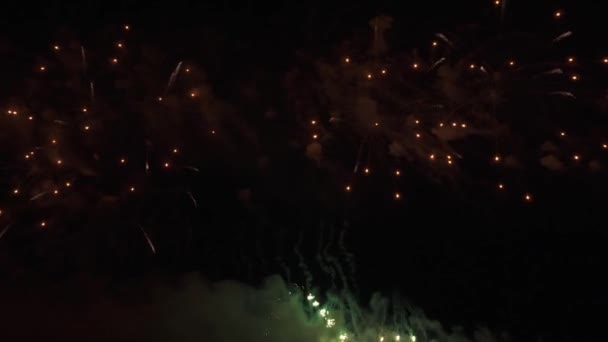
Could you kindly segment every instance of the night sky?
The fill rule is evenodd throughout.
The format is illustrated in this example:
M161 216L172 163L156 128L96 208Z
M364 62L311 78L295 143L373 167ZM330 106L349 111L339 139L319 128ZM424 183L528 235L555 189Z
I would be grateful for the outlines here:
M285 2L281 4L182 1L162 2L3 4L0 43L0 285L2 340L177 341L376 341L380 338L419 341L599 341L608 294L604 273L608 263L605 199L608 188L608 55L602 11L595 4L570 1L461 1ZM389 308L383 320L382 303L373 293L380 293ZM402 300L407 319L400 315Z

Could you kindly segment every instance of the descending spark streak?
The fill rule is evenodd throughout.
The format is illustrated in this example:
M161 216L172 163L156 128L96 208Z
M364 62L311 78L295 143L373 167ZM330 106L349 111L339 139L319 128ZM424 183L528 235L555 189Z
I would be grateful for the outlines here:
M11 225L12 224L8 224L0 233L0 239L2 239L2 238L6 233L10 227Z
M444 34L440 33L436 33L436 36L441 39L445 42L450 46L453 47L453 45L452 43Z
M571 36L573 34L572 31L567 31L554 39L553 42L556 43L566 38Z
M193 195L189 190L187 193L189 197L193 203L195 208L199 207L198 206L197 202Z
M87 70L86 56L84 46L81 45L81 54L82 58L83 72L86 76Z
M445 61L446 59L447 58L443 57L440 59L431 66L430 70L433 70Z
M64 121L56 119L53 121L58 124L65 125L69 124L68 123Z
M166 88L165 94L169 91L170 87L174 84L176 78L181 68L181 66L183 62L181 60L177 65L175 70L174 71L171 75Z
M506 9L507 1L508 0L503 0L501 6L501 12L500 17L501 15L501 23L504 22Z
M154 255L155 253L156 255L156 250L154 245L153 243L144 229L141 225L138 225L144 236L150 248Z
M553 75L562 74L564 73L562 69L560 68L556 68L551 70L550 70L543 73L543 75Z
M554 95L558 95L566 97L570 97L574 99L576 99L576 97L573 93L564 91L556 91L549 94Z
M90 84L91 100L93 103L95 99L95 97L94 84L91 80Z
M356 162L354 168L353 173L357 173L359 168L361 157L363 150L364 145L365 143L365 139L364 139L360 146L357 156Z
M39 193L30 198L30 201L33 201L45 195L46 194L48 193L46 192L42 192L40 193Z

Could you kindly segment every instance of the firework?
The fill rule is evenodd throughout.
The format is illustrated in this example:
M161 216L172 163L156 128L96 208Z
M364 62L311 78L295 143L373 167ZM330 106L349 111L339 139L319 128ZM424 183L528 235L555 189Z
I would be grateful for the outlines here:
M155 254L158 248L151 238L159 227L149 226L145 231L138 222L148 220L150 202L166 208L176 207L175 199L187 196L196 208L197 203L184 175L198 171L185 148L183 152L175 148L187 141L195 144L202 141L191 127L206 127L208 118L202 113L205 107L189 99L190 91L205 85L200 72L186 77L180 74L181 61L173 71L142 52L135 43L129 44L120 36L120 43L110 46L99 44L86 48L78 42L66 41L55 44L39 58L46 61L22 82L14 82L14 96L3 101L2 131L4 178L9 181L4 184L5 195L0 198L9 227L2 230L2 237L31 236L26 232L43 230L47 234L58 233L71 229L92 229L88 226L139 227L143 243ZM157 100L161 94L164 102ZM200 99L209 102L209 97Z
M330 165L337 178L350 180L369 175L372 167L377 175L389 175L396 168L414 169L447 183L462 182L484 183L487 189L495 189L496 178L468 178L461 171L479 160L467 160L467 154L479 155L478 146L490 146L489 150L509 150L509 155L493 157L493 161L502 165L504 174L510 169L526 169L542 163L539 141L550 141L559 111L559 120L567 125L575 124L571 119L584 104L596 101L580 70L583 63L571 56L565 58L555 52L555 47L574 36L573 30L550 36L504 32L480 34L474 31L456 34L448 32L434 34L440 41L432 41L426 50L417 48L413 52L389 50L384 36L391 27L392 20L380 16L370 21L374 41L349 44L348 56L335 60L323 58L317 63L316 73L312 74L293 69L288 84L291 97L295 99L292 109L305 118L308 113L315 113L313 139L318 151L314 158L318 165ZM402 184L397 182L391 191L395 200L401 199ZM499 0L496 4L504 15L506 2ZM554 13L556 18L562 18L562 11ZM322 132L324 139L318 140L318 132ZM477 146L466 147L476 140ZM587 138L580 141L571 143L580 145ZM351 192L352 183L345 190ZM354 177L347 174L353 169ZM522 181L521 188L528 186Z

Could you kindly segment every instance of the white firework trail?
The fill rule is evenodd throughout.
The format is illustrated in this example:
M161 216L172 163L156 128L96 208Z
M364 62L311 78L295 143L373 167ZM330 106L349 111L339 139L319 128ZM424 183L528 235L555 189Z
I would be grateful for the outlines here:
M173 85L177 76L178 75L181 68L181 66L183 62L181 60L177 65L175 70L174 71L171 75L169 80L167 86L165 93L167 93L172 85Z
M446 58L444 57L443 57L437 61L431 66L430 70L434 70L436 68L444 62L445 62Z
M187 194L191 200L195 208L198 208L198 204L192 193L189 191L188 190Z
M156 250L154 245L152 241L149 237L147 233L141 225L138 225L144 236L146 240L148 245L153 253L154 254L156 254Z
M560 42L562 40L571 36L572 36L573 32L572 31L568 31L560 35L553 40L554 43Z
M145 152L145 170L146 174L148 174L150 170L149 157L149 149L152 145L152 142L148 139L146 139L145 144L146 145Z
M47 194L46 190L45 192L41 192L37 194L30 198L30 201L34 201L38 199Z
M560 68L557 68L550 70L543 73L543 75L559 75L564 74L563 70Z
M86 56L84 46L81 45L81 54L82 58L83 72L86 76L87 71L87 67Z
M95 98L95 91L94 84L91 80L90 85L91 101L94 102Z
M576 99L576 97L573 93L565 91L554 91L556 92L551 92L550 95L556 95L573 98L574 99Z
M440 33L436 33L435 35L446 43L450 46L453 47L453 45L452 43L444 34Z
M9 228L10 228L11 224L8 224L0 233L0 239L2 239L4 235L5 235Z
M507 3L509 1L505 0L503 0L501 6L501 23L504 22L505 15L506 11Z
M359 148L355 165L353 171L353 173L357 173L359 168L360 163L366 138L365 137Z

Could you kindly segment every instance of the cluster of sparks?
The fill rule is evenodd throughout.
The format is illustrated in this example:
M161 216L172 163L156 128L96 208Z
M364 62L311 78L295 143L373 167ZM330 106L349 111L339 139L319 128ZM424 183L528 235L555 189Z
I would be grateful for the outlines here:
M308 303L313 310L315 314L319 316L325 323L325 327L328 329L334 329L336 326L336 318L333 318L329 309L323 306L313 294L309 293L306 297ZM377 341L381 342L398 341L402 341L417 342L416 334L410 333L407 335L407 339L402 339L401 333L395 332L385 332L387 333L382 333L377 336ZM358 337L353 333L346 331L339 331L337 334L337 341L343 342L346 341L357 341Z
M33 139L22 134L11 141L19 151L17 158L5 160L8 169L20 171L10 175L12 183L7 196L2 196L0 218L6 226L0 231L0 239L21 219L38 217L37 223L32 224L43 230L62 225L65 214L61 207L70 207L69 202L87 191L87 178L94 177L101 180L94 181L99 201L105 195L117 197L121 201L136 201L151 182L145 179L155 171L160 171L167 175L186 169L197 172L198 168L186 166L178 144L172 147L165 142L163 147L152 152L150 140L142 144L147 150L135 155L132 146L126 146L123 142L111 141L107 134L113 128L125 130L129 127L111 127L114 123L103 125L107 109L106 104L96 99L94 79L86 79L82 98L75 98L74 108L54 108L50 104L48 113L44 113L48 108L35 108L28 103L28 99L13 101L5 110L8 130L31 132ZM50 45L51 55L46 59L58 61L35 66L40 83L53 83L52 75L59 75L69 69L62 60L69 60L69 49L57 44ZM107 67L111 70L120 67L122 56L127 56L127 40L121 39L115 43ZM143 227L138 225L151 252L156 253L156 248L150 236ZM89 78L86 72L89 67L85 48L81 46L83 78ZM97 183L118 182L109 193L104 193ZM181 61L164 91L163 96L169 97L168 91L180 70ZM52 112L75 112L71 118L53 117ZM125 24L122 28L122 34L127 36L132 27ZM129 151L117 154L115 143ZM87 145L87 141L103 142L92 148ZM164 98L153 95L151 100L161 102ZM189 91L189 97L196 97L196 91ZM197 201L187 192L195 206ZM66 88L65 92L69 94L72 89ZM127 109L118 107L118 111ZM190 73L190 66L185 71ZM103 150L107 146L109 151Z
M358 80L356 74L360 74L359 83L372 85L378 89L382 89L384 82L391 83L391 73L395 74L398 79L402 74L421 73L428 72L429 76L442 64L447 62L445 57L439 57L429 63L419 60L415 60L409 64L409 73L406 67L395 67L395 63L384 66L375 59L370 62L369 58L362 57L360 63L351 56L345 56L336 68L343 68L345 74L355 74L354 80ZM422 146L426 142L434 142L438 140L435 133L445 129L462 130L464 136L468 130L473 135L477 129L481 131L486 128L464 121L453 121L453 115L444 121L435 117L431 119L413 118L409 114L406 123L412 131L401 134L411 135L413 139L401 138ZM462 161L464 157L450 148L430 148L427 155L427 162L433 165L442 165L448 168L456 167L458 163ZM579 167L586 161L599 166L597 159L608 152L608 143L604 141L595 141L595 148L585 148L590 151L586 155L580 152L573 152L570 156L570 166ZM566 56L559 67L545 72L546 75L556 75L573 84L579 84L583 79L580 73L567 71L581 66L575 56ZM319 141L324 138L320 132L332 129L337 118L331 117L327 123L316 117L310 120L311 134L313 141ZM486 77L493 66L489 63L476 61L465 64L472 76ZM363 176L369 176L373 173L372 163L363 161L363 167L358 167L362 162L360 157L357 157L354 173ZM453 43L443 34L437 33L437 39L430 42L430 49L435 50L444 45L446 49L453 47ZM504 165L508 156L503 154L497 149L495 154L487 157L487 162L498 167ZM500 68L506 72L510 69L514 72L521 67L518 61L509 56ZM552 139L565 141L569 135L567 131L557 129L552 136L547 137L547 142ZM531 192L524 189L519 189L519 196L524 203L530 203L534 201L534 196ZM495 180L495 189L499 192L505 192L510 187L503 180ZM576 95L569 91L554 91L549 94L576 99ZM368 122L370 131L383 127L383 123L378 121ZM356 188L352 182L348 182L342 187L346 193L352 193ZM395 189L392 193L393 200L399 201L404 197L400 189ZM557 43L573 34L570 30L554 39L552 43ZM553 18L560 21L564 19L564 12L556 9L553 13ZM608 57L601 57L596 59L596 65L608 65ZM504 10L505 1L495 0L494 5ZM394 177L400 177L401 171L398 168L390 171ZM363 136L362 148L367 137Z

